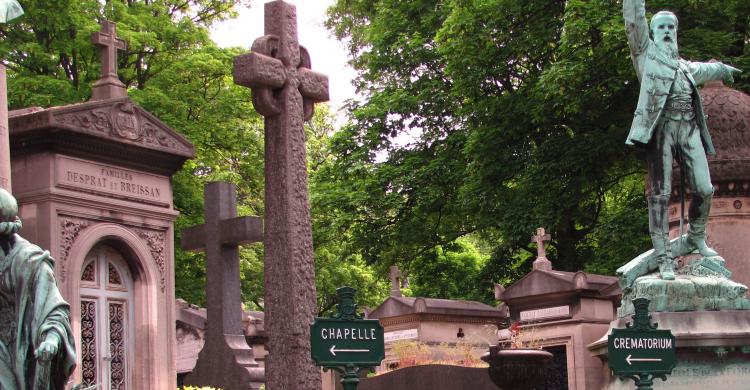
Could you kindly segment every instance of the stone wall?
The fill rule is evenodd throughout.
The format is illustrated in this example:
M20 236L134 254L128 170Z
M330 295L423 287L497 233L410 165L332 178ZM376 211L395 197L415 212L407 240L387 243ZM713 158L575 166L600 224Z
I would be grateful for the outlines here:
M358 390L452 390L461 389L484 390L495 390L499 389L490 381L487 368L478 368L443 365L423 365L400 369L391 372L366 379L360 382Z

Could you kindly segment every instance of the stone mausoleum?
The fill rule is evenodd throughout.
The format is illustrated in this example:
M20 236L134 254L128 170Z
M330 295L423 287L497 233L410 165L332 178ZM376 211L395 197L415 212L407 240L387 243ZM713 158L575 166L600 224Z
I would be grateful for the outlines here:
M471 352L477 358L487 351L487 342L494 342L496 331L507 319L507 309L494 307L480 302L471 301L402 296L400 289L401 274L396 267L392 267L390 275L392 284L391 295L379 306L367 314L367 319L378 319L384 328L386 356L381 365L381 369L398 368L398 360L393 351L393 343L400 341L416 341L436 348L441 345L453 345L464 342L473 347ZM436 361L441 356L435 356Z
M13 193L20 203L20 215L24 223L23 236L51 252L56 261L56 273L59 289L71 306L71 315L79 361L73 379L76 383L99 384L101 389L176 389L175 356L175 309L173 255L173 224L177 214L173 206L171 177L195 151L189 141L130 100L116 73L116 50L124 48L124 42L116 37L114 23L105 22L101 32L94 34L94 42L102 47L102 78L93 86L93 96L89 102L45 109L34 107L10 112L9 125Z
M496 286L496 297L508 306L510 319L520 330L520 339L526 346L542 348L554 354L547 380L547 389L599 390L603 382L602 372L604 368L600 360L591 355L587 346L606 334L615 315L621 294L617 278L581 272L568 272L554 270L545 253L544 242L551 238L540 228L534 240L538 243L539 256L534 262L532 271L507 288ZM509 342L510 333L506 330L501 332L500 342Z

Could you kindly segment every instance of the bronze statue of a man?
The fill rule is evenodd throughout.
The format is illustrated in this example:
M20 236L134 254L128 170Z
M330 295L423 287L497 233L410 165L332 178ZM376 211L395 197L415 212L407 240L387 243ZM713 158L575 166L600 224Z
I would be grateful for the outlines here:
M70 323L69 305L64 301L57 287L53 272L54 262L49 253L21 238L17 233L21 227L16 200L5 189L0 189L0 390L63 390L76 364L75 346Z
M628 145L640 144L645 145L650 191L648 196L649 230L662 279L674 280L674 263L669 240L668 206L671 190L673 157L679 158L692 191L692 198L688 212L689 226L687 241L691 248L704 256L717 256L716 252L706 245L706 228L713 192L706 155L715 155L697 86L708 81L726 79L732 81L732 72L740 72L736 68L717 62L706 63L689 61L679 58L677 41L678 21L674 12L660 11L653 16L649 27L645 13L645 0L623 0L623 12L632 60L640 85L639 97L632 125L626 141Z

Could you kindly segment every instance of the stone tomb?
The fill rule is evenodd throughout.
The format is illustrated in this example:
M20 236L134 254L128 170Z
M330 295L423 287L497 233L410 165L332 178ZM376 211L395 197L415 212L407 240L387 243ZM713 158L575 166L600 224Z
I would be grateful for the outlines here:
M391 296L375 309L367 314L367 319L379 319L385 330L386 357L381 364L380 370L398 367L398 360L392 349L393 343L400 341L418 341L434 348L437 354L435 358L440 359L438 348L441 344L454 345L460 342L476 346L471 350L474 357L478 358L487 351L487 343L493 343L495 338L495 328L500 326L507 318L507 311L480 302L456 300L401 296L399 279L401 274L396 267L392 267L391 272L392 285Z
M585 347L598 339L607 332L610 323L615 316L616 305L619 300L619 289L616 278L580 272L574 273L554 270L542 251L536 262L533 270L517 282L506 289L497 286L496 296L508 306L511 322L521 324L521 340L531 343L533 347L540 347L554 354L553 362L548 379L548 388L558 389L597 390L601 388L603 366L600 360L593 357ZM509 336L509 331L501 331L501 340Z
M101 388L154 389L172 389L176 388L175 359L175 309L173 255L173 223L177 215L173 207L171 177L195 151L190 142L127 98L124 86L112 80L114 62L105 60L104 80L95 86L94 99L84 103L59 107L22 109L10 112L9 127L13 192L19 202L25 237L50 251L56 261L56 274L59 287L64 297L71 305L71 315L80 361L73 377L74 382L102 384ZM103 46L102 56L109 58L121 42L116 37L113 24L105 22L102 32L95 34L94 42Z

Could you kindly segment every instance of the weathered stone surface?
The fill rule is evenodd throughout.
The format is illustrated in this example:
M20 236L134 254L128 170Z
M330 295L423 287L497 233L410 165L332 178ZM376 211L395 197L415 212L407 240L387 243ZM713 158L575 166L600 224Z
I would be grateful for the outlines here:
M0 63L0 187L12 194L11 180L10 157L8 126L7 88L7 82L6 69L4 65Z
M254 41L252 53L235 58L234 78L236 83L252 88L254 106L265 118L265 207L266 211L265 252L265 295L266 327L269 337L269 355L266 366L266 384L269 389L291 389L306 390L319 389L321 385L320 375L311 358L309 327L316 313L316 299L306 164L306 138L302 122L312 117L314 103L328 100L328 84L326 76L310 71L310 58L306 50L298 45L296 11L294 6L279 0L265 4L265 36Z
M236 217L236 189L232 183L215 182L207 184L205 188L205 224L185 230L182 234L182 248L188 250L206 249L206 289L208 326L204 344L193 372L187 377L185 383L191 385L210 386L231 390L259 389L263 381L264 373L254 358L252 348L246 343L241 324L242 318L239 259L239 244L257 242L262 238L261 221L256 217Z
M102 48L101 53L101 78L93 85L92 92L92 100L100 100L123 97L127 96L126 86L119 79L117 73L117 51L126 49L126 42L116 36L116 26L114 22L104 20L101 31L97 32L92 35L92 42Z
M476 368L442 365L430 365L416 366L398 370L385 374L362 380L358 387L359 390L446 390L462 389L483 390L496 390L497 388L491 381L487 372L488 368Z
M720 385L722 390L747 390L747 381L750 377L750 311L701 311L697 312L652 312L652 321L659 324L659 328L670 329L676 338L677 354L677 365L665 383L657 379L654 384L654 389L712 389ZM629 380L624 381L610 376L610 371L606 369L603 390L630 390L634 388L633 382ZM606 361L608 333L588 347L593 354ZM609 328L622 328L631 320L625 317L613 320Z

